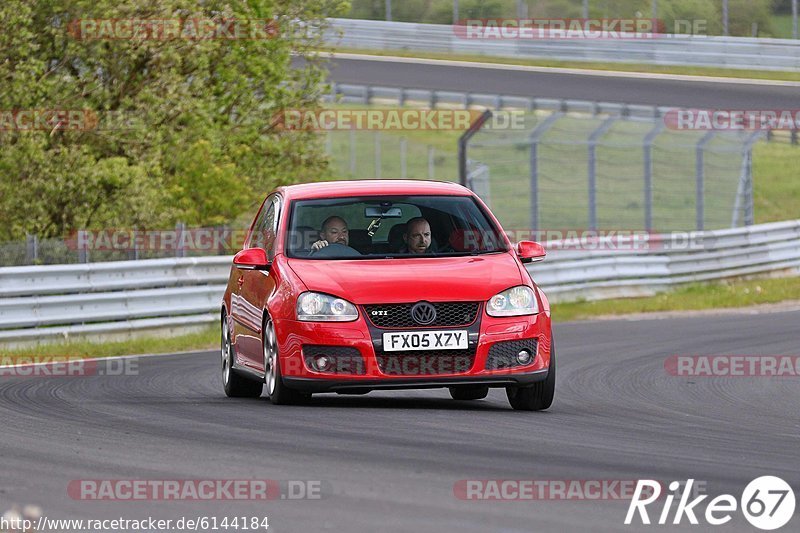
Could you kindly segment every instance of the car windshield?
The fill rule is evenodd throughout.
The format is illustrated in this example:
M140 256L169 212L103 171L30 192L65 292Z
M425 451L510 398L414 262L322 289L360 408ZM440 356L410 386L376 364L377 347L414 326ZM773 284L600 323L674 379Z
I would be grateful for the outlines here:
M299 200L292 202L286 250L288 257L315 259L363 259L393 257L433 257L471 255L508 251L507 239L471 196L370 196L370 197Z

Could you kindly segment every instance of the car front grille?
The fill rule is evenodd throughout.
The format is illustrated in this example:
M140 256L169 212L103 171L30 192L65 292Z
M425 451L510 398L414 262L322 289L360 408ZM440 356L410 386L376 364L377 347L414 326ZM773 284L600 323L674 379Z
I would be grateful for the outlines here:
M364 306L366 315L374 326L385 329L420 328L419 324L413 319L411 311L415 303L391 304L373 304ZM476 320L481 304L477 302L431 302L436 311L436 319L424 327L449 327L468 326Z
M522 366L517 360L517 355L521 350L526 349L531 353L533 357L531 361L535 360L537 353L537 347L538 343L537 339L521 339L523 340L503 341L495 343L490 347L485 366L486 370L495 370Z
M475 357L475 347L461 350L438 350L403 352L380 352L375 355L380 369L385 375L400 376L422 376L456 374L467 372L472 368Z

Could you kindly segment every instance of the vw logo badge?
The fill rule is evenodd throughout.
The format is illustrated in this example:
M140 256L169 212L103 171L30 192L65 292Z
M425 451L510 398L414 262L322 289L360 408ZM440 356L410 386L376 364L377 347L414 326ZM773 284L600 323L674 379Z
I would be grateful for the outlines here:
M434 306L427 302L419 302L412 307L411 312L412 317L415 322L420 325L428 325L432 323L436 320L436 310Z

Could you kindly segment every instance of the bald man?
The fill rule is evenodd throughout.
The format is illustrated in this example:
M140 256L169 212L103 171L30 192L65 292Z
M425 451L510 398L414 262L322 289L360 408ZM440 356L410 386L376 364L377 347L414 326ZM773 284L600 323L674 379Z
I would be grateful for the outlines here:
M426 219L422 217L417 217L409 220L406 225L406 230L402 237L406 245L400 251L400 253L405 253L420 254L429 253L433 250L430 249L432 240L430 225Z
M319 235L320 240L312 244L312 251L317 251L331 244L338 244L349 245L349 234L347 224L343 218L336 216L331 216L324 221Z

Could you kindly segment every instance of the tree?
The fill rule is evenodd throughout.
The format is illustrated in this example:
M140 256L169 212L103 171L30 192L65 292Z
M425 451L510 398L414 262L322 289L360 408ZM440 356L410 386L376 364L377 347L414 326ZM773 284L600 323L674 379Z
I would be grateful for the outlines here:
M273 128L271 117L286 108L315 106L324 90L322 64L315 54L327 16L337 16L349 7L341 0L251 0L247 1L131 0L7 0L0 5L0 171L0 240L20 239L27 231L44 237L61 236L80 228L125 227L159 227L183 220L197 225L224 222L243 210L250 211L273 185L312 179L325 174L326 166L318 136L312 132L282 132ZM174 21L180 32L177 37L138 21ZM21 118L20 111L39 116L33 127ZM293 55L305 58L302 68L291 68ZM139 32L129 38L124 24L137 25ZM63 110L61 117L49 112Z

